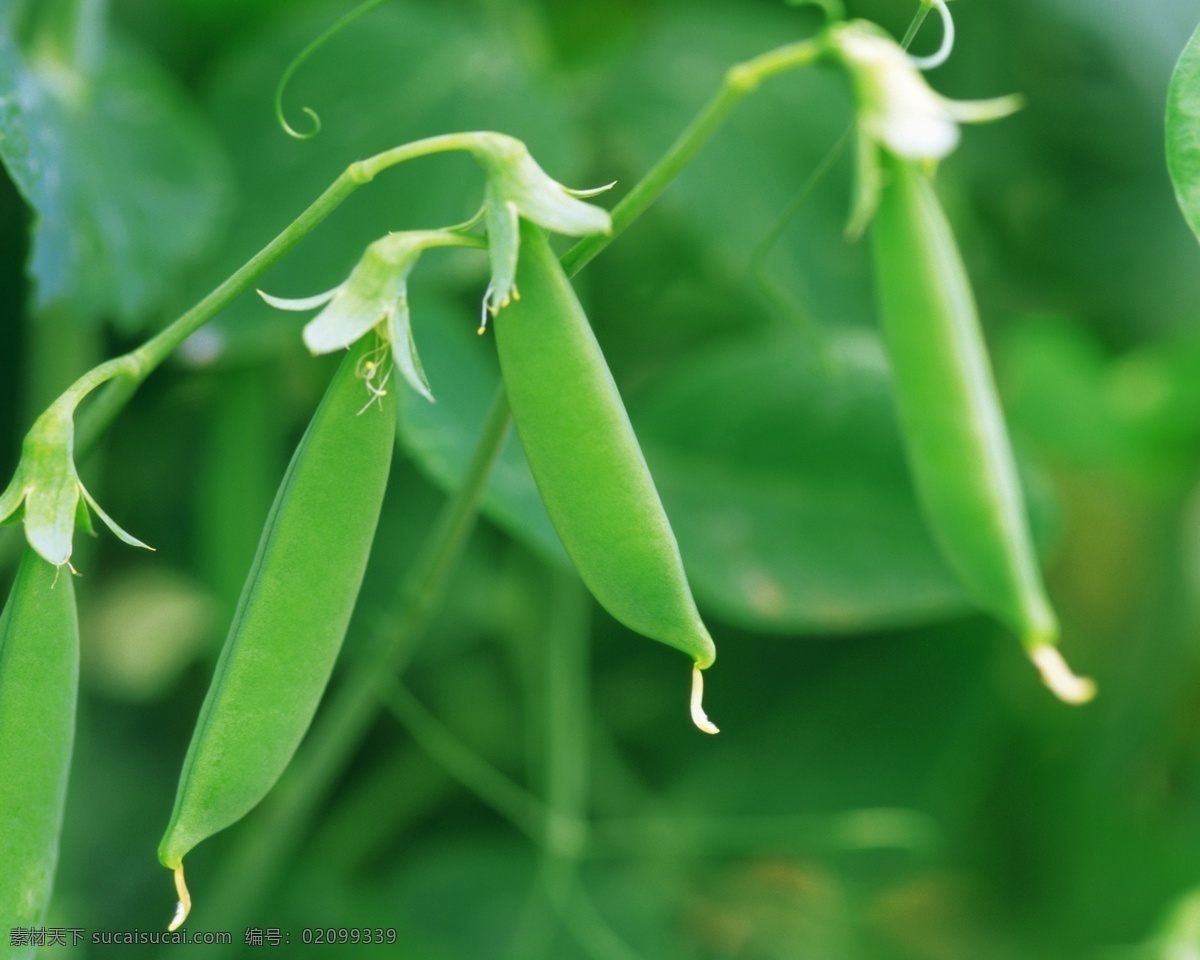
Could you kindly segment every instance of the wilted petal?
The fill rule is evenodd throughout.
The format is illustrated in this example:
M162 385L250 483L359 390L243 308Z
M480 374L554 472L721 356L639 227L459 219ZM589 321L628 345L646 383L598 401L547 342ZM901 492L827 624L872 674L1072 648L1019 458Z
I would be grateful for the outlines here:
M1009 95L983 100L966 101L943 100L944 107L958 122L965 123L987 122L1004 118L1022 109L1025 100L1019 95Z
M77 482L77 486L84 500L96 513L108 528L121 540L129 545L153 551L154 549L130 534L117 524L99 505L83 486L81 482Z
M78 477L73 459L74 426L73 409L53 406L40 416L25 439L16 477L0 498L0 519L11 516L22 503L26 538L35 551L51 564L61 566L68 563L72 554L73 534L77 526L93 534L88 504L121 540L133 545L146 546L120 528L99 506L84 489Z
M581 189L563 188L570 196L583 199L594 197L611 190L616 185L617 181L613 181L609 183L595 188Z
M879 149L876 142L860 126L856 140L856 174L854 180L852 208L845 232L848 239L855 240L861 236L873 218L878 207L882 190L882 175L880 167Z
M492 271L490 308L494 313L508 304L514 295L519 246L519 213L516 204L496 195L489 184L489 198L487 216L488 245Z
M22 445L22 458L18 473L24 477L24 522L28 543L47 561L57 566L67 563L71 555L73 534L76 525L79 496L79 484L73 460L74 425L72 413L53 406L37 419Z
M611 231L611 218L608 211L579 199L543 171L526 149L501 175L502 188L508 201L515 203L521 216L549 230L571 236Z
M573 191L552 179L533 158L522 141L503 134L489 134L480 138L480 146L474 151L488 176L488 206L495 207L507 202L515 204L520 216L555 232L576 236L599 232L608 232L611 228L611 218L607 211L578 199L604 191L611 185L595 190Z
M391 345L393 360L400 373L411 387L431 402L435 401L429 384L418 355L412 333L410 313L406 294L398 298L389 314L388 321L388 334Z
M256 291L263 300L272 307L287 311L303 311L316 308L330 301L341 289L340 285L323 293L304 298L281 298L270 295L261 290Z
M573 191L549 177L533 158L522 141L501 133L477 134L473 152L487 174L485 204L489 252L492 264L492 277L486 301L487 307L493 314L516 297L515 280L519 251L519 222L521 218L558 233L575 236L611 231L611 217L606 210L584 202L578 197L593 195L609 188L611 184L596 190Z
M46 561L56 566L61 566L69 561L72 551L73 534L76 522L80 486L71 469L71 476L61 478L57 470L53 475L39 473L37 485L30 487L25 502L25 529L28 542Z

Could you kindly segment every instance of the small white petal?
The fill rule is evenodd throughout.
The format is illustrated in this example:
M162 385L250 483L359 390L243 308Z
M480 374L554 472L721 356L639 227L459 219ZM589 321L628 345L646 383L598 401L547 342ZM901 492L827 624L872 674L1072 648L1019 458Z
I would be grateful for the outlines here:
M510 201L506 202L501 198L489 196L487 222L489 253L492 268L490 310L494 313L505 306L511 301L515 288L515 280L519 250L519 213L516 204Z
M256 291L263 300L272 307L287 311L304 311L316 308L330 301L341 289L343 285L338 286L323 293L304 298L281 298L270 295L261 290Z
M584 199L599 195L608 191L617 185L617 181L613 181L605 185L599 187L579 190L565 187L562 187L564 191L573 197Z
M44 487L30 486L25 502L25 526L27 540L37 553L54 566L61 566L69 561L72 553L73 532L75 528L80 487L76 480Z
M986 122L1004 118L1022 109L1024 101L1020 95L1009 95L990 99L969 101L943 100L943 105L949 114L958 122L969 123Z
M182 862L174 870L174 880L178 896L178 900L174 916L168 928L172 932L176 930L183 924L190 912L192 904L191 896L186 884Z
M887 117L879 130L879 140L893 153L900 157L916 160L938 160L952 152L959 143L960 136L957 124L947 115L892 114Z
M581 236L589 234L611 232L611 216L606 210L575 198L556 183L557 196L547 193L540 193L517 199L517 205L523 217L547 229L567 236Z
M583 201L544 172L520 141L514 141L485 160L489 173L489 186L496 196L516 205L522 217L555 232L573 236L611 231L611 218L606 210Z
M389 312L388 329L394 363L407 383L419 394L431 402L435 401L429 384L418 355L412 333L410 313L407 298L403 297L397 301L393 309Z
M303 329L303 340L310 352L317 355L333 352L348 347L376 326L385 316L386 304L357 295L351 288L345 288L312 320Z

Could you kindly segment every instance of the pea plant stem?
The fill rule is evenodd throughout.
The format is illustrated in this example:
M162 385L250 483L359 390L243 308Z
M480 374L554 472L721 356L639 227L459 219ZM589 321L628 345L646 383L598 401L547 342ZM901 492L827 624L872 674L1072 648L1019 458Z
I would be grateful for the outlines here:
M418 746L452 777L504 817L536 843L543 843L545 813L539 800L463 743L400 682L396 681L384 699L389 710L406 729Z
M80 377L57 402L75 406L90 392L107 383L109 387L100 395L79 427L78 446L85 451L97 440L144 380L181 344L245 291L342 203L356 188L365 182L356 163L342 173L307 209L261 250L198 303L153 337L131 352L103 363Z
M852 138L858 121L852 119L839 137L826 153L800 187L759 243L750 259L750 271L762 289L774 299L788 305L789 310L800 310L798 305L788 303L789 298L772 280L767 271L767 258L792 220L815 189L828 174ZM932 8L932 0L921 1L901 40L901 48L908 50ZM811 330L813 326L812 318L806 316L804 325Z
M543 719L546 765L546 839L538 880L544 894L567 930L595 960L635 960L636 955L607 924L593 906L579 876L579 863L588 841L589 812L588 807L591 748L589 730L590 629L587 597L576 577L563 574L558 580L544 644L545 705Z
M83 399L100 387L105 388L84 412L76 431L75 447L78 457L86 456L149 375L188 338L242 294L354 192L388 168L416 158L449 151L471 151L477 146L475 133L452 133L420 139L351 164L317 199L267 245L187 312L133 351L97 365L74 382L51 406L72 416ZM592 234L567 251L561 261L566 274L573 277L646 210L686 166L739 103L769 77L808 65L820 55L822 47L818 40L805 40L772 50L728 69L721 87L654 167L640 180L613 211L611 234Z
M590 641L588 597L575 574L557 574L543 651L545 702L544 712L546 805L547 823L545 833L548 852L559 858L577 860L586 843L590 761L589 709Z
M405 144L352 164L306 209L276 237L198 303L161 331L133 351L100 364L81 377L54 402L70 413L90 393L103 385L109 385L89 411L79 428L77 448L85 452L94 444L144 380L191 335L209 322L238 296L246 292L272 266L310 233L356 190L390 167L416 158L449 151L468 151L474 148L476 135L469 133L456 133L431 137Z
M612 232L608 235L593 234L581 240L568 250L562 258L563 269L572 277L650 207L688 164L739 104L765 81L773 76L810 64L821 54L822 48L817 40L804 40L775 49L729 68L717 92L649 172L637 183L612 211Z

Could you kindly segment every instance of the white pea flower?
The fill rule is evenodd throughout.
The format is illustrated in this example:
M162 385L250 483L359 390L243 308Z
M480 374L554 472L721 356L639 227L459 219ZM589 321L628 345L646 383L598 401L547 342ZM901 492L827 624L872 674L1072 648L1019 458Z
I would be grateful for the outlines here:
M956 101L943 97L930 88L920 71L900 45L872 24L862 21L852 21L831 29L828 40L851 72L859 105L859 121L866 135L899 157L919 161L937 162L954 150L959 141L958 123L995 120L1010 114L1020 108L1020 97L1008 96L979 101Z
M472 151L488 175L484 207L492 272L486 307L494 314L518 295L515 285L519 248L519 219L523 218L554 232L571 236L611 232L611 217L607 211L582 200L611 188L612 184L593 190L571 190L549 177L532 157L523 142L502 133L479 134Z
M959 123L995 120L1011 114L1022 106L1020 97L1009 96L979 101L958 101L945 98L928 86L916 63L898 43L873 24L863 21L850 21L831 28L827 34L830 47L850 71L858 103L859 143L855 202L846 233L858 236L874 215L881 186L878 152L880 148L905 161L934 164L949 154L959 145Z
M315 356L348 347L373 329L378 328L382 338L390 344L393 360L408 383L421 395L432 401L433 396L418 356L412 334L406 283L421 254L430 247L475 245L476 241L452 231L433 230L392 233L370 244L348 278L332 290L308 298L285 299L258 292L267 303L282 310L303 311L324 305L324 309L303 329L304 343Z
M16 520L22 507L26 538L35 551L48 562L59 567L69 564L72 553L74 531L77 525L92 533L89 506L119 539L133 546L152 549L122 529L97 503L80 481L73 459L74 429L73 412L52 406L35 423L23 443L22 456L13 480L0 496L0 523Z

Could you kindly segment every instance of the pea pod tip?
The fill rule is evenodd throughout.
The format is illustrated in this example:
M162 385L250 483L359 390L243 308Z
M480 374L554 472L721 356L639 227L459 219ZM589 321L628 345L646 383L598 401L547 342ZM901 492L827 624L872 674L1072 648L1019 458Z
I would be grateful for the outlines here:
M174 916L168 928L170 932L176 931L185 921L191 910L191 897L185 881L183 866L181 862L174 870L174 880L178 898Z
M690 703L691 719L695 726L701 731L711 735L719 734L719 729L707 716L702 706L703 692L703 680L702 669L698 663L694 663L692 671L692 683Z
M1063 702L1074 705L1084 704L1093 699L1097 691L1096 684L1092 679L1075 674L1056 647L1047 644L1043 644L1031 650L1030 659L1039 671L1046 686Z

